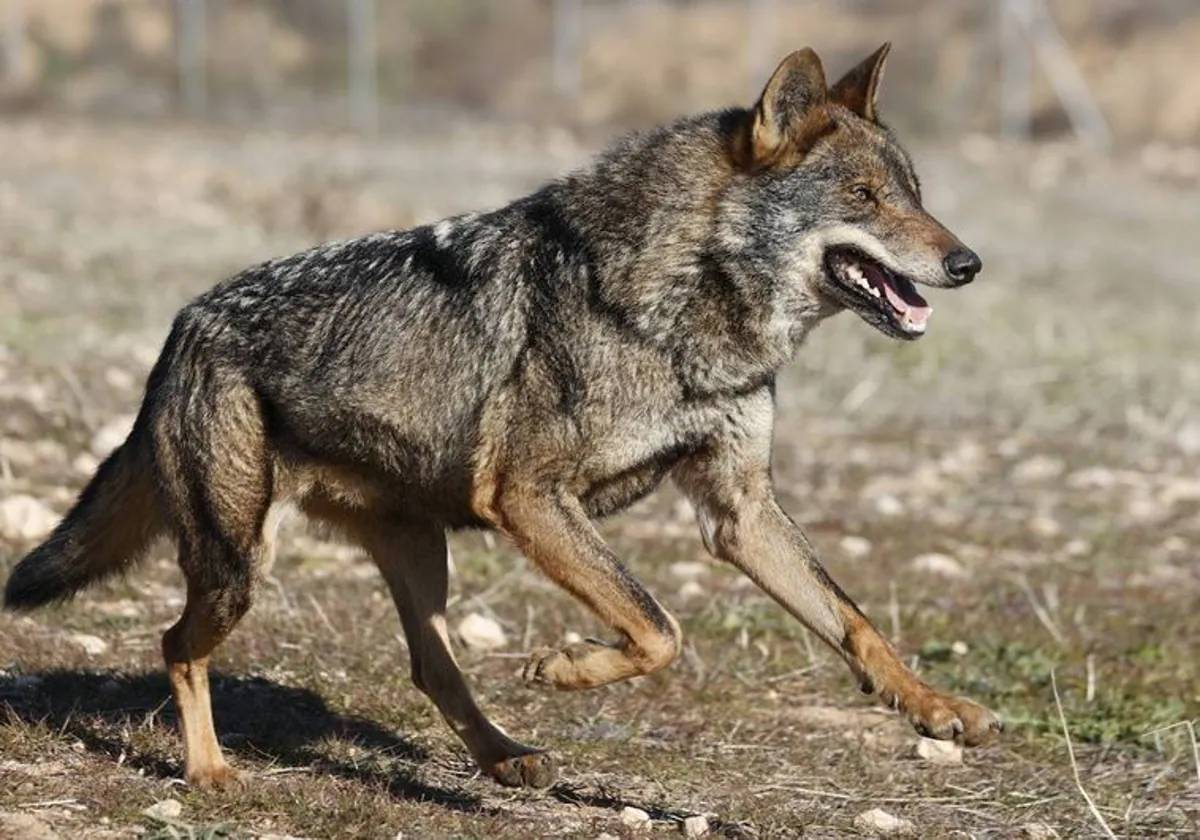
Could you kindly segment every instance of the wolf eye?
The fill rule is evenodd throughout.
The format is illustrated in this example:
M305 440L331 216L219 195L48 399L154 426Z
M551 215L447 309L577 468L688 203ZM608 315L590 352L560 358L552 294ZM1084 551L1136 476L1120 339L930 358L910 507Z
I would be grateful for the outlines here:
M871 189L865 185L860 184L852 187L852 193L856 199L865 202L873 200L874 195Z

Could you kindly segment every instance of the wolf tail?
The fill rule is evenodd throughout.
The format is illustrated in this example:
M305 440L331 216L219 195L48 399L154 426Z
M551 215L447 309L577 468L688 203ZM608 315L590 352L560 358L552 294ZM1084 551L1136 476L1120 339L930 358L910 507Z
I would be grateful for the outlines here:
M4 608L16 610L28 610L66 599L95 582L126 570L139 559L154 540L165 532L166 526L155 498L155 475L150 437L143 412L127 439L101 465L66 516L41 545L34 549L17 564L7 582L4 594Z

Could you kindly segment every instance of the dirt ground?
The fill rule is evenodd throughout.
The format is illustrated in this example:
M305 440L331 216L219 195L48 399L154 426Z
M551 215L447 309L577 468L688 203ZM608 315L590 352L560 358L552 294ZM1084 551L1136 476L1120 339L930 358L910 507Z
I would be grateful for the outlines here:
M491 649L460 646L462 662L485 707L516 736L559 753L563 779L547 793L510 792L480 778L428 702L410 685L400 627L375 569L356 553L289 530L270 588L214 661L215 714L224 746L250 783L231 794L200 794L180 784L181 754L158 639L182 607L181 578L164 548L130 577L47 613L0 617L0 838L447 837L507 838L632 836L621 809L645 810L651 835L682 834L686 817L704 816L713 835L733 837L849 837L881 832L855 820L874 808L910 822L913 837L1001 837L1200 836L1200 756L1191 726L1200 716L1200 412L1200 360L1197 355L1200 194L1145 180L1123 162L1079 158L1058 147L1007 151L977 139L915 150L930 206L984 256L985 272L971 288L935 295L931 333L916 345L893 345L849 314L822 327L781 382L775 477L787 509L806 526L834 575L933 684L974 697L1005 714L1010 729L994 744L940 761L919 757L913 731L857 692L844 667L750 584L705 557L688 509L668 490L603 527L634 569L683 621L687 651L665 674L589 693L550 695L518 681L524 650L603 630L505 545L474 534L454 538L452 627L470 615L494 620L504 634ZM177 306L238 267L327 238L497 204L578 161L588 152L562 137L462 126L451 141L432 132L377 141L27 118L0 123L0 574L7 570L61 511L121 433Z

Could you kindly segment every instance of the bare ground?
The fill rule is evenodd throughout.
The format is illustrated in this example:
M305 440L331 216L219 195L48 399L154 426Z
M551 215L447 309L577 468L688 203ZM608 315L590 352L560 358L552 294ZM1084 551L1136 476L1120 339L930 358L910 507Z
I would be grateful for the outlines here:
M982 279L961 293L936 295L932 333L916 345L893 345L847 314L819 330L781 385L775 476L787 508L806 525L834 574L932 682L992 705L1011 723L1003 738L946 766L913 757L916 735L855 690L843 666L749 584L705 558L687 509L669 491L603 526L635 571L681 617L689 641L684 657L663 675L593 692L559 696L523 686L517 677L523 650L602 630L506 546L475 535L455 537L452 624L473 613L496 619L507 634L498 650L462 650L462 662L487 709L517 737L558 751L563 781L547 793L510 792L480 777L430 706L409 684L399 625L375 569L354 553L291 531L270 588L215 660L215 711L224 745L251 783L228 795L194 793L177 782L182 760L158 639L182 607L181 579L164 549L131 576L58 609L26 617L0 616L0 837L588 837L629 834L618 814L627 805L648 811L654 834L679 833L684 817L706 815L713 833L736 837L861 836L854 817L874 807L912 821L919 837L1102 836L1156 837L1200 835L1200 758L1187 724L1200 718L1200 565L1200 365L1195 354L1200 198L1144 181L1120 162L1079 159L1059 149L1000 151L978 141L917 151L930 205L985 256ZM471 131L366 144L341 138L24 120L0 126L0 505L25 495L61 513L139 401L141 384L178 305L237 267L326 238L499 203L580 159L583 151L560 139ZM11 521L0 538L0 567L10 567L32 540ZM1093 813L1077 787L1062 721L1069 727L1079 781L1096 805Z

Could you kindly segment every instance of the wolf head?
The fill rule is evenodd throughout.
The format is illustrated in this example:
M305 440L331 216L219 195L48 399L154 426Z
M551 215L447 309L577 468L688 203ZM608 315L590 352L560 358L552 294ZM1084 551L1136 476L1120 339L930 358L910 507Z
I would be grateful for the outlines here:
M982 268L980 258L922 207L920 185L909 157L890 130L878 120L876 109L878 87L890 45L885 44L829 88L819 57L809 48L793 53L781 62L734 139L733 159L740 176L735 180L736 203L742 210L738 233L756 253L767 255L764 269L827 312L850 309L884 333L895 338L912 340L925 333L931 309L914 286L957 287L970 282Z

